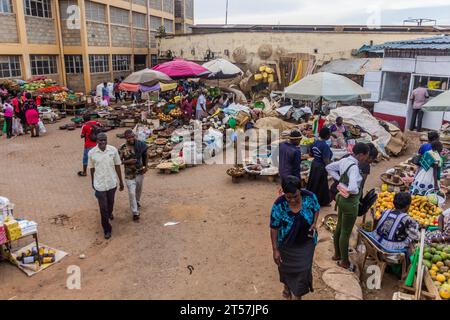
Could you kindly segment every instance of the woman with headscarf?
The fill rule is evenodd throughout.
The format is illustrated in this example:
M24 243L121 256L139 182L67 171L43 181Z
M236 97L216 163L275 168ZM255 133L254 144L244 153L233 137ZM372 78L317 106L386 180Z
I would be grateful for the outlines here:
M431 144L431 150L424 153L424 154L420 159L420 166L412 184L410 188L411 194L416 195L426 195L430 191L438 191L440 187L439 181L440 181L442 172L443 162L440 154L443 150L443 146L441 142L437 141L433 141Z
M39 137L39 129L38 125L39 121L39 113L36 105L30 93L26 93L26 99L24 103L24 108L26 120L31 129L31 137Z
M270 230L273 253L273 257L274 261L278 267L280 278L280 282L284 284L283 296L287 299L293 299L300 300L302 296L313 291L313 285L312 266L314 253L317 242L317 236L316 225L319 214L320 207L315 195L308 191L301 189L301 182L299 178L293 176L289 176L282 181L282 187L284 194L277 199L272 207L270 223L271 232Z

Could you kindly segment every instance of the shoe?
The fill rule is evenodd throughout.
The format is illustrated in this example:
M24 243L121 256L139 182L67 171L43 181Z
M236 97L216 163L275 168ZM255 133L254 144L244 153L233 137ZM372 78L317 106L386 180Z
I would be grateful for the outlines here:
M106 240L110 239L112 235L111 232L107 232L109 233L105 233L104 237Z
M140 215L133 215L133 221L139 221L140 219Z
M114 216L112 213L110 216L110 220L113 221L114 220Z
M140 210L141 206L141 205L138 201L137 203L137 206Z

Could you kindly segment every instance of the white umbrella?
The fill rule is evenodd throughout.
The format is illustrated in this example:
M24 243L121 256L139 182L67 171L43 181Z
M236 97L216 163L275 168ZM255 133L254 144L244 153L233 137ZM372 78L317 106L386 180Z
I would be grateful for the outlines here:
M122 82L130 84L138 84L148 86L152 86L160 82L166 83L169 82L173 82L173 80L167 75L161 72L153 70L147 68L142 70L135 72L130 75Z
M432 99L425 104L422 108L423 111L450 112L450 91L447 91L443 93Z
M325 72L310 75L288 87L284 91L285 97L291 99L315 101L319 99L324 99L330 101L347 101L359 98L365 99L371 97L371 93L369 92L353 81L343 76Z
M211 71L211 75L207 79L230 79L243 74L243 71L238 67L232 63L227 60L223 59L216 59L203 64L203 67Z

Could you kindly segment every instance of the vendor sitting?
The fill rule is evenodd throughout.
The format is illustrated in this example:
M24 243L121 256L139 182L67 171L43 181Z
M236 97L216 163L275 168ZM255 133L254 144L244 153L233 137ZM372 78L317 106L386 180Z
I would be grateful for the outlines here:
M394 205L395 209L390 209L383 212L376 225L376 229L368 234L373 239L386 251L408 251L411 243L419 238L419 224L407 214L412 200L410 193L402 193L397 193L394 198Z
M332 147L335 148L341 149L345 149L347 146L348 131L346 127L343 123L343 118L341 117L337 117L336 119L336 123L331 126L330 125L331 137Z
M443 214L439 216L438 225L439 223L439 229L437 230L432 231L428 231L425 238L427 243L446 243L450 242L450 209L446 210Z

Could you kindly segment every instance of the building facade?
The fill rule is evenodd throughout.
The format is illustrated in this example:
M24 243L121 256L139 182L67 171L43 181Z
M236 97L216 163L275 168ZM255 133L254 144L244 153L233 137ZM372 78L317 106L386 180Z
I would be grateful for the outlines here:
M175 0L18 0L0 0L0 24L3 29L0 35L0 78L15 78L28 79L34 76L46 76L67 86L76 92L89 92L102 82L127 75L133 71L142 69L157 62L158 40L157 35L163 26L167 35L175 34ZM183 4L186 9L186 2L193 6L193 1L185 0ZM184 23L193 23L193 20L186 20L183 15Z

